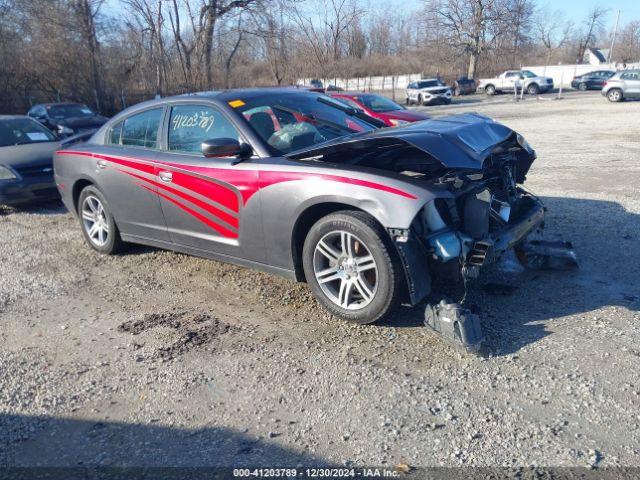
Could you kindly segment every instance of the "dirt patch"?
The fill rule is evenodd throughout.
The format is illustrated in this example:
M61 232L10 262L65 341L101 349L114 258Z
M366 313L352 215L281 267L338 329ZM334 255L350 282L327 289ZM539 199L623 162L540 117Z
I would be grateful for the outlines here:
M160 335L160 345L156 346L152 358L167 360L175 358L195 349L210 345L223 335L238 329L207 313L191 313L184 311L171 311L169 312L145 314L142 318L125 322L118 326L118 331L131 334L136 336L149 331L158 330L163 326L165 333L168 329L169 334Z

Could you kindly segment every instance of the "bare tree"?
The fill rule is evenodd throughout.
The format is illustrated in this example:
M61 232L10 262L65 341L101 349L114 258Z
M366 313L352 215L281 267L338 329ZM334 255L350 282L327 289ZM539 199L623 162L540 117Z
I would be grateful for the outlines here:
M363 12L356 4L355 0L316 0L312 3L313 9L313 15L299 6L294 8L292 17L307 48L310 49L316 63L316 71L323 77L329 77L332 68L341 57L344 49L344 43L350 29L357 19Z
M204 63L206 79L206 88L213 88L212 75L212 59L213 41L216 24L221 18L234 11L240 9L245 9L250 6L255 4L260 0L231 0L227 1L219 0L203 0L200 12L200 31L199 33L202 38Z
M505 31L505 23L501 19L505 13L504 3L499 0L426 0L427 11L433 13L438 22L438 28L442 30L450 43L457 49L469 57L467 76L472 79L475 75L478 63L482 55L489 49L491 45Z
M640 20L630 21L620 32L618 36L616 57L625 64L631 62L636 62L640 61Z
M511 44L512 54L512 66L516 66L520 54L520 50L523 45L530 41L533 27L534 3L530 0L508 0L505 6L504 10L506 14L504 29L507 33Z
M102 91L100 79L99 52L99 46L96 29L96 19L105 0L76 0L74 5L78 19L79 17L82 37L89 53L89 57L92 81L95 98L96 109L101 112L101 105Z
M596 42L598 34L603 30L605 18L608 13L608 9L598 6L592 8L584 21L583 30L578 42L577 57L577 63L581 62L583 59L587 49Z
M537 12L533 21L534 25L535 36L545 49L546 53L546 60L545 64L549 65L553 51L561 48L568 42L573 28L573 24L565 20L561 11L553 11L546 8Z

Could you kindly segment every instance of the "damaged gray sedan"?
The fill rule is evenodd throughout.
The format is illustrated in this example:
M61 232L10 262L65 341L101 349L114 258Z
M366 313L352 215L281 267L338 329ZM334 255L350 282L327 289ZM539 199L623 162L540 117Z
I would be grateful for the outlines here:
M543 225L545 210L539 199L521 186L536 154L520 135L486 117L473 114L455 115L392 129L326 96L294 89L255 89L225 91L168 98L137 105L114 117L84 145L58 152L54 160L56 181L66 206L77 215L87 245L103 253L115 253L127 242L146 244L257 268L308 283L320 303L333 314L350 321L367 324L389 316L402 302L414 305L428 301L426 324L466 346L476 347L482 337L478 323L455 303L438 303L450 287L477 276L478 271L510 248L517 247L521 258L537 253L524 247L526 236Z

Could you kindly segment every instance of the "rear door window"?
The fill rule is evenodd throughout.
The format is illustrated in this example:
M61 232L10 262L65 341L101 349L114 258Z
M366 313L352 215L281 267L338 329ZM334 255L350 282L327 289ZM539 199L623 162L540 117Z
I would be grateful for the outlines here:
M178 105L172 107L169 121L168 150L174 152L193 153L200 154L202 141L224 138L229 138L240 140L240 136L234 125L215 107L204 105Z
M126 146L141 147L153 149L158 149L158 132L159 126L162 116L163 108L156 108L133 115L124 120L121 136L121 144Z

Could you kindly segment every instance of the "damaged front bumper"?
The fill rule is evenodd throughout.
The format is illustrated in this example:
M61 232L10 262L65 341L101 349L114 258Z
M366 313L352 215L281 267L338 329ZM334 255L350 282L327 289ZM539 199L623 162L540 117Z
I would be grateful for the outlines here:
M542 230L546 210L540 199L519 188L517 202L507 216L503 210L501 220L503 224L497 229L494 221L483 236L472 236L464 226L455 230L443 220L434 203L425 206L421 223L433 233L426 235L418 229L404 232L404 237L399 236L400 231L396 231L395 237L407 274L411 303L415 305L432 293L432 283L441 288L432 278L438 269L448 267L459 274L455 280L462 279L466 292L466 279L478 275L480 267L496 261L506 251L513 248L521 262L529 268L554 269L576 268L577 262L571 244L566 242L545 242L541 240L528 241L527 237L533 232ZM478 315L463 306L461 300L451 300L445 295L432 295L425 308L425 325L452 343L468 352L478 352L484 339ZM500 208L493 208L493 215L501 215ZM472 214L484 215L482 209L475 209Z
M545 208L539 199L529 194L523 194L519 202L527 208L520 206L518 214L508 219L500 228L492 229L486 228L486 234L480 237L474 236L463 229L446 228L425 238L427 247L430 251L432 259L441 263L445 263L455 259L459 259L461 266L468 265L480 267L493 262L502 254L522 241L528 234L542 226L544 222ZM478 216L485 215L489 222L489 216L493 211L489 201L485 213L478 212ZM431 222L431 226L435 223L431 217L426 220Z
M416 305L426 298L431 291L433 273L441 267L455 262L461 271L484 266L495 261L506 251L521 243L531 232L540 228L544 224L545 207L536 197L524 193L520 203L526 204L526 208L520 208L518 214L509 219L502 228L488 231L487 235L473 237L462 228L453 228L444 221L434 202L428 203L413 228L405 230L391 228L390 233L394 240L404 266L409 294L409 300L412 305Z

